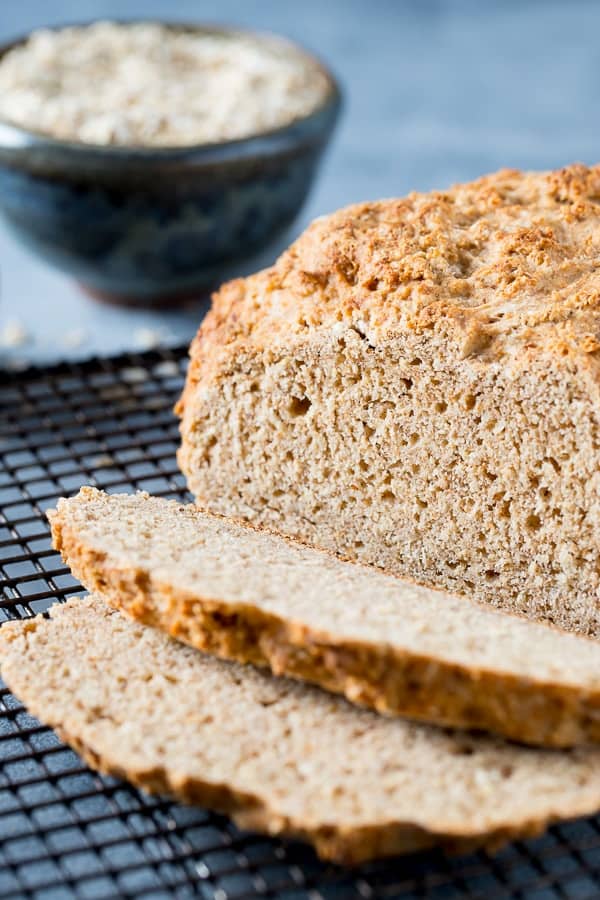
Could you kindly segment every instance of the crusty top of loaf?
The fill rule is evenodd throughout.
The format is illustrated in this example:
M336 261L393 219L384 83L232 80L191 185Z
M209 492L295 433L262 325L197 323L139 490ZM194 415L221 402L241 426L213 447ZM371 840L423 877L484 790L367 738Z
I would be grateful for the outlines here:
M456 346L459 355L492 359L508 355L519 361L543 351L558 359L591 357L600 349L600 167L575 164L556 171L536 174L505 170L450 189L351 206L315 221L270 269L226 284L215 296L212 311L200 331L194 351L213 367L225 348L254 349L313 336L315 329L355 326L371 343L397 332L437 330Z

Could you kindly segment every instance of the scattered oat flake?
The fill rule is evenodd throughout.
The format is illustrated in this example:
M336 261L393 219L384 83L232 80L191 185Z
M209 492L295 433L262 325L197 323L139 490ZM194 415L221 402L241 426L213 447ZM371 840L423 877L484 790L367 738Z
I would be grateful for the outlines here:
M66 332L63 337L62 343L65 348L70 349L76 349L86 342L88 338L87 332L81 328L75 328Z
M108 467L114 465L114 461L112 457L108 454L102 454L92 459L92 464L94 468Z
M16 319L10 319L0 329L0 346L5 347L18 347L24 345L30 340L30 336L22 323Z
M162 329L140 328L134 332L134 339L136 346L142 349L152 349L160 345L165 339L166 335Z

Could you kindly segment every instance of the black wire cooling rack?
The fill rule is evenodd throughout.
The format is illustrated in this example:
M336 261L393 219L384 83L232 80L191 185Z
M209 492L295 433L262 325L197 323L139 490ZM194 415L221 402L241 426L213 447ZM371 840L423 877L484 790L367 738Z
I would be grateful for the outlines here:
M199 809L184 808L165 799L150 798L118 780L95 775L47 729L34 720L4 688L0 692L0 897L51 900L118 898L236 900L253 897L289 900L347 900L377 898L427 898L434 900L522 898L529 900L597 900L600 896L600 820L587 820L557 827L538 840L514 844L491 859L482 854L449 860L439 853L424 853L347 871L319 863L309 848L240 832L224 818ZM187 358L182 348L0 375L0 621L30 616L82 590L51 548L45 511L59 496L75 492L82 484L93 484L109 491L143 489L166 496L186 498L184 483L176 465L177 427L171 408L181 389Z

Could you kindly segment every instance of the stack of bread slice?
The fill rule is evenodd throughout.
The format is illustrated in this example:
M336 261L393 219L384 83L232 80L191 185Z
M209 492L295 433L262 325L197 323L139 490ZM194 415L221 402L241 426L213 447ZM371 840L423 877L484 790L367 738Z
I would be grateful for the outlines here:
M456 849L497 846L512 837L537 834L551 822L600 811L600 736L600 643L384 574L255 528L147 494L110 495L84 487L76 497L62 500L50 515L54 544L91 594L51 608L50 616L9 623L0 630L0 665L3 678L36 716L53 727L97 769L124 777L144 788L227 812L243 827L305 838L326 858L349 864L436 844Z

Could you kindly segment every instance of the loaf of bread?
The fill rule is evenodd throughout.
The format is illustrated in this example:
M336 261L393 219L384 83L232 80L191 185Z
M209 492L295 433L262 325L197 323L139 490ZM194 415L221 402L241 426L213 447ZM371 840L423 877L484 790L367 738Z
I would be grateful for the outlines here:
M198 503L216 513L240 517L400 575L471 594L494 605L592 635L600 636L600 262L600 167L572 166L552 173L501 172L449 190L354 206L316 221L270 269L223 286L193 345L187 383L179 405L182 439L179 461Z
M521 741L550 746L566 746L600 740L600 643L476 604L465 599L396 579L370 568L338 560L332 556L185 505L139 493L135 495L111 495L85 487L76 497L59 501L58 510L49 512L54 544L77 577L89 590L99 590L111 605L194 646L225 658L271 666L272 671L315 682L372 708L430 722L489 730Z
M514 836L538 834L550 822L600 810L600 749L579 749L567 751L539 750L387 718L351 706L343 699L300 684L206 656L110 610L96 596L54 606L46 617L10 622L0 627L0 669L4 680L35 716L53 727L97 770L126 778L142 788L230 813L242 828L300 837L313 843L321 856L349 864L439 843L454 849L499 845Z

